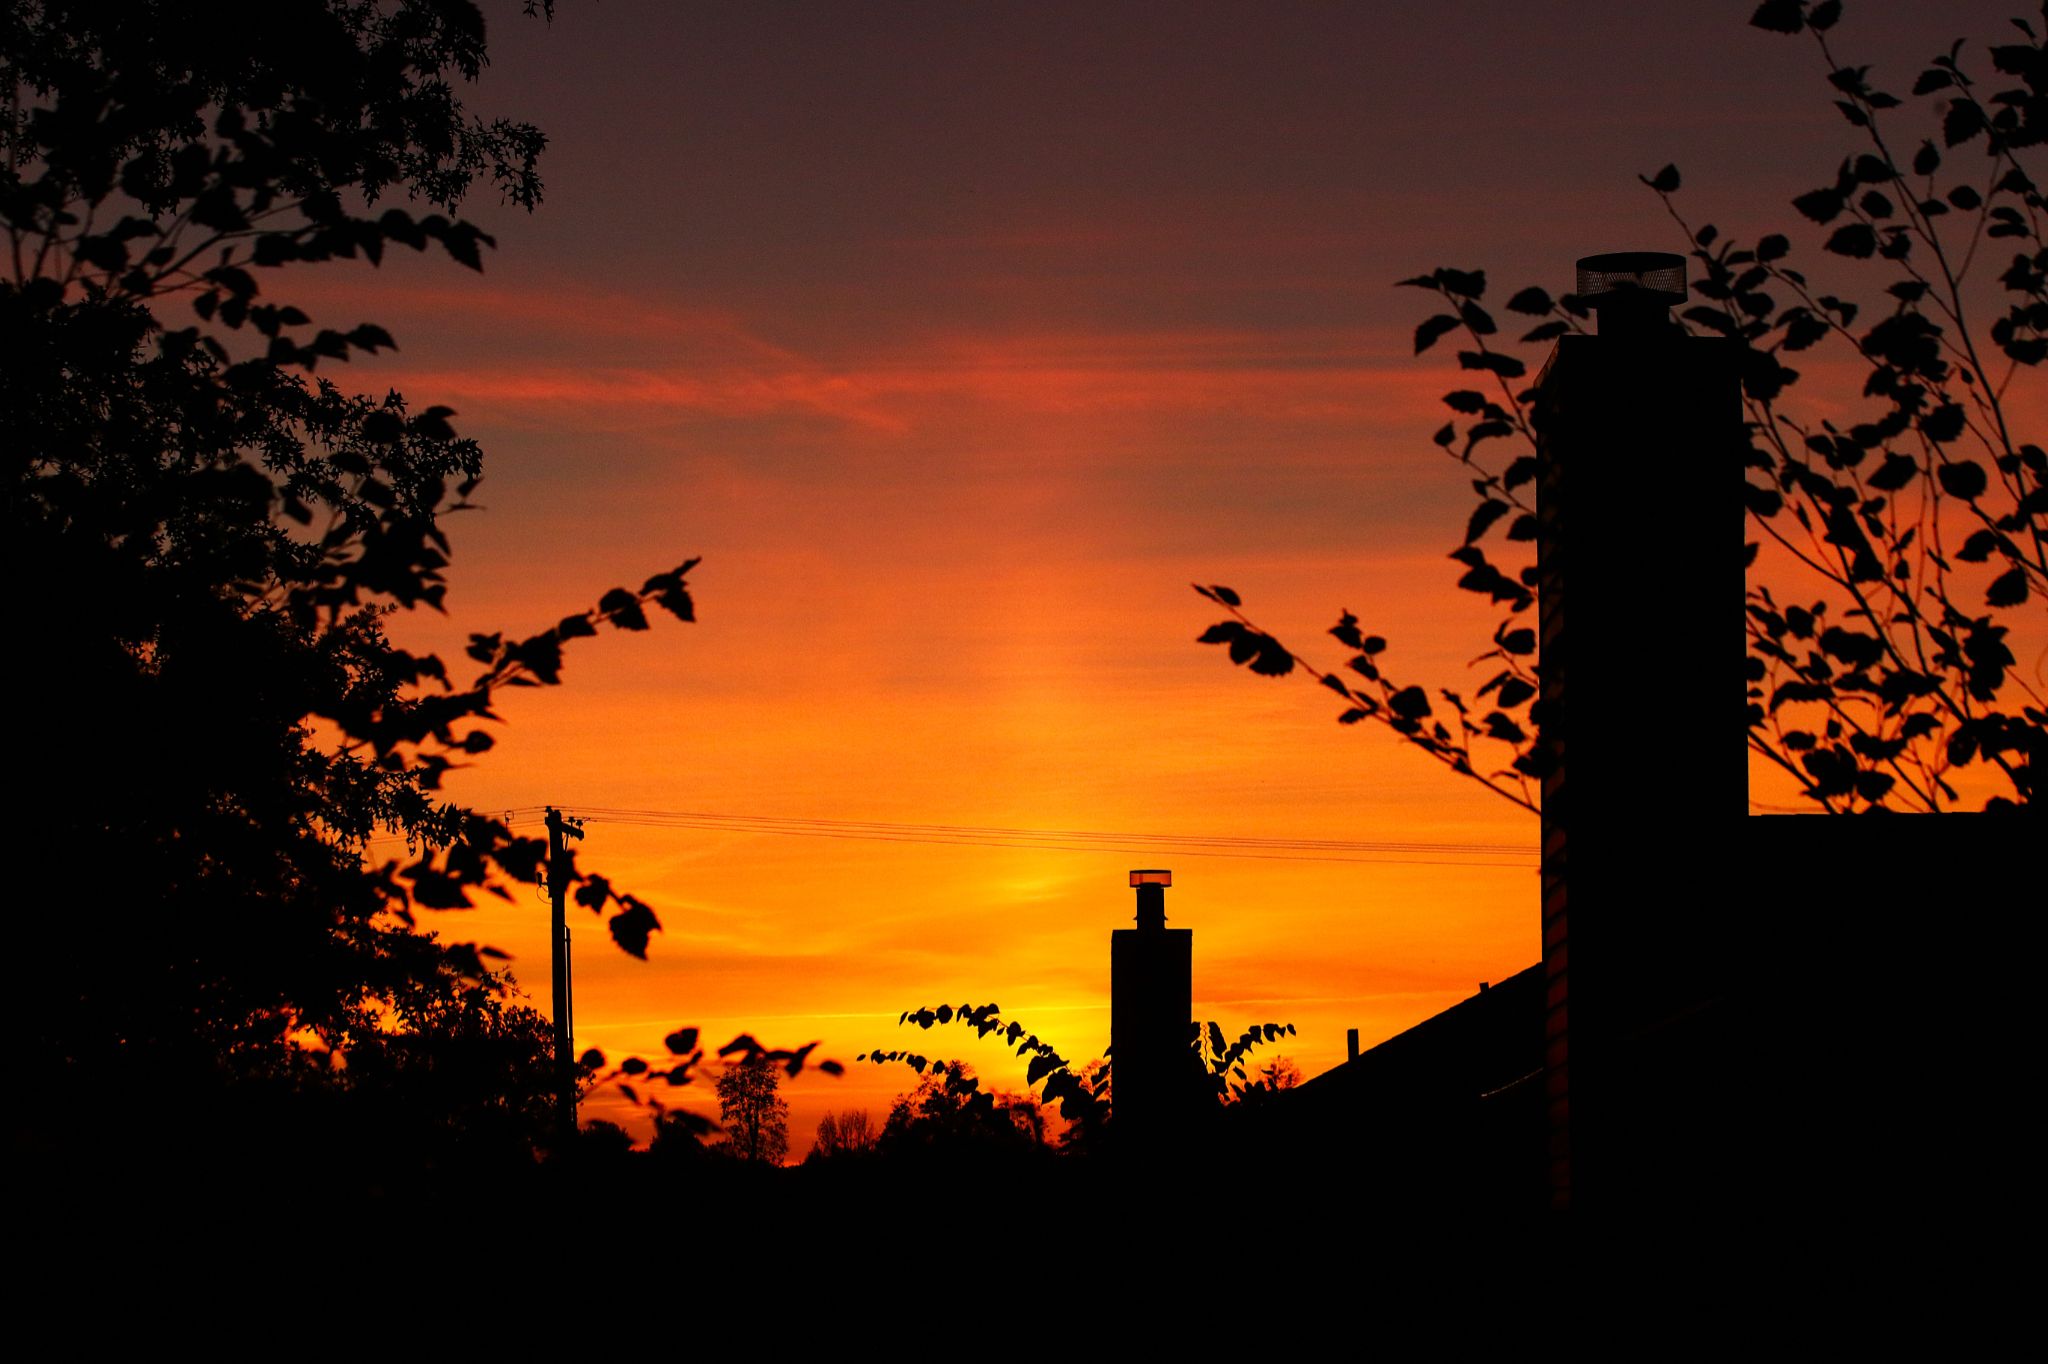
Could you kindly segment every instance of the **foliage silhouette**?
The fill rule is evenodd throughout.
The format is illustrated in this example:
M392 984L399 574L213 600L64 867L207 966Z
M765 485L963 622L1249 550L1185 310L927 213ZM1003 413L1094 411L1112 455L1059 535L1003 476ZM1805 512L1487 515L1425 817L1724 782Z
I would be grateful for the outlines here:
M833 1160L860 1159L874 1154L879 1135L867 1110L856 1108L827 1113L820 1119L811 1151L806 1155L805 1164Z
M912 1092L897 1097L874 1143L875 1155L891 1161L937 1158L965 1161L1039 1157L1049 1153L1045 1107L1031 1093L1013 1094L981 1089L969 1066L959 1063L926 1073Z
M670 1088L693 1084L696 1069L706 1058L699 1041L699 1028L683 1027L669 1033L663 1040L669 1054L665 1064L651 1063L641 1056L628 1055L609 1068L605 1054L596 1048L586 1050L578 1061L592 1089L611 1084L626 1100L649 1111L655 1118L657 1140L665 1129L673 1136L686 1134L701 1138L716 1125L689 1110L669 1108L651 1088L643 1094L642 1087L661 1082ZM809 1064L834 1078L844 1074L844 1064L833 1059L809 1060L819 1041L793 1049L769 1049L751 1035L743 1032L718 1050L718 1058L740 1057L733 1065L761 1064L779 1069L791 1080L799 1076Z
M1746 517L1761 539L1747 544L1748 747L1799 780L1804 796L1825 812L1953 809L1963 798L1947 777L1976 763L1995 787L1986 809L2033 804L2048 748L2048 703L2018 670L2008 640L2017 611L2048 601L2048 452L2016 431L2010 385L2048 360L2048 203L2018 154L2048 141L2048 21L2012 20L2021 40L1988 47L1995 82L1971 71L1961 40L1929 62L1910 90L1928 111L1925 132L1901 133L1903 98L1870 85L1868 68L1839 62L1828 37L1844 15L1838 1L1770 0L1753 13L1755 27L1814 39L1837 107L1858 140L1828 183L1794 199L1793 209L1825 233L1826 267L1882 272L1881 303L1851 303L1792 264L1794 232L1768 233L1747 244L1677 212L1678 168L1643 178L1687 236L1703 304L1683 312L1687 330L1739 339L1749 440ZM1465 387L1444 396L1452 417L1433 437L1470 475L1478 500L1453 557L1464 569L1457 585L1504 609L1481 661L1495 669L1469 702L1449 689L1431 691L1389 672L1386 645L1347 610L1330 634L1353 652L1343 674L1314 665L1256 625L1230 588L1195 586L1231 614L1199 640L1228 645L1232 660L1271 677L1302 669L1342 698L1341 724L1373 719L1458 773L1531 812L1545 765L1535 655L1533 562L1497 567L1480 543L1502 521L1508 545L1534 546L1535 430L1527 362L1497 349L1484 272L1441 268L1401 283L1436 295L1442 308L1416 328L1416 354L1459 332L1459 363L1493 391ZM1866 413L1847 421L1801 417L1789 397L1803 376L1787 362L1829 346L1855 360ZM1586 304L1530 286L1507 298L1505 309L1540 320L1519 341L1536 346L1585 329ZM1766 567L1805 575L1775 590L1757 580L1759 548L1773 546Z
M738 1159L759 1164L780 1165L787 1151L787 1102L779 1096L779 1071L761 1055L753 1054L726 1069L714 1083L720 1106L720 1121L728 1135L723 1149Z
M996 1003L980 1005L921 1007L901 1013L898 1026L911 1022L924 1030L954 1022L974 1029L979 1037L998 1037L1020 1057L1031 1056L1026 1068L1026 1096L1037 1085L1037 1102L1048 1109L1057 1103L1059 1115L1069 1124L1070 1145L1089 1146L1112 1119L1112 1061L1105 1047L1104 1060L1076 1070L1055 1048L1014 1020L1006 1021ZM1245 1093L1245 1059L1253 1049L1296 1032L1292 1024L1267 1023L1254 1025L1234 1039L1227 1038L1218 1022L1191 1023L1189 1045L1218 1103ZM997 1096L981 1089L979 1077L964 1062L933 1059L917 1051L876 1049L855 1058L876 1064L905 1063L924 1078L919 1093L927 1088L960 1105L974 1105L978 1113L995 1111Z
M455 911L545 875L546 843L436 795L446 772L490 750L498 689L558 684L566 645L604 630L644 631L654 610L692 621L689 559L535 632L472 635L469 679L386 638L395 612L444 605L449 547L438 518L470 508L482 454L439 407L350 393L320 369L396 346L385 329L349 318L327 327L276 295L281 283L311 265L430 248L479 271L491 238L457 212L479 185L528 210L539 201L541 132L526 123L471 115L457 93L486 63L482 16L464 0L265 0L257 2L26 0L0 21L6 100L0 208L8 243L0 294L0 427L8 432L7 544L22 585L14 626L36 655L10 679L40 809L26 882L30 1076L55 1118L29 1145L66 1141L61 1123L108 1124L124 1105L165 1101L204 1114L193 1090L243 1083L277 1096L404 1095L450 1120L486 1109L531 1141L534 1093L549 1082L532 1012L508 1003L501 951L419 932L419 911ZM570 861L571 891L628 954L643 958L660 921L651 907ZM409 854L367 865L374 834L401 835Z
M649 1154L657 1160L694 1159L705 1154L705 1138L717 1130L717 1124L707 1117L684 1109L666 1109L658 1112L649 1149Z
M1280 1056L1258 1070L1258 1080L1253 1083L1253 1089L1267 1093L1277 1093L1300 1087L1305 1077L1299 1067L1290 1057Z

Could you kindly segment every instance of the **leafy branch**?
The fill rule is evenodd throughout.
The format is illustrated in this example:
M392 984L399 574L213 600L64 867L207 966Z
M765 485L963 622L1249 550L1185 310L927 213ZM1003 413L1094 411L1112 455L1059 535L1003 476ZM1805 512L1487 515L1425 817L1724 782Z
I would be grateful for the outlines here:
M1048 1105L1058 1101L1062 1118L1090 1128L1110 1118L1111 1060L1077 1073L1053 1046L1014 1021L1005 1021L997 1004L923 1007L900 1014L899 1025L914 1024L923 1029L954 1023L973 1028L981 1038L997 1037L1021 1057L1029 1054L1025 1088L1043 1084L1040 1101ZM1189 1046L1219 1099L1243 1096L1248 1082L1244 1061L1256 1047L1296 1033L1294 1025L1270 1022L1252 1025L1235 1039L1228 1039L1219 1023L1190 1023ZM904 1063L921 1074L936 1076L949 1095L971 1097L979 1094L979 1081L961 1062L932 1059L921 1053L905 1050L876 1050L857 1057L877 1064Z
M1764 30L1814 35L1838 109L1866 146L1844 158L1831 182L1792 200L1801 217L1828 230L1822 250L1843 261L1890 268L1881 313L1832 293L1792 265L1792 237L1772 232L1747 245L1707 224L1695 229L1675 207L1681 173L1670 165L1642 182L1660 197L1702 271L1679 329L1737 340L1747 429L1745 511L1759 538L1744 546L1752 570L1764 542L1842 599L1788 606L1755 581L1746 591L1749 750L1796 778L1822 810L1944 809L1961 800L1950 775L1981 761L2004 783L1986 808L2031 804L2048 744L2048 704L2015 666L2008 613L2048 598L2048 451L2015 435L2011 382L2048 360L2048 201L2017 153L2048 141L2048 50L2028 19L2012 21L2025 41L1991 46L1991 66L2017 83L1992 92L1962 63L1960 40L1921 71L1911 95L1935 101L1936 132L1903 158L1890 124L1906 100L1870 85L1867 67L1838 63L1828 41L1844 10L1838 0L1767 0L1751 21ZM1384 676L1384 638L1362 635L1348 610L1331 633L1358 653L1347 665L1373 689L1314 666L1251 621L1228 588L1195 588L1232 614L1201 636L1262 675L1285 676L1299 666L1346 701L1340 723L1376 719L1447 766L1528 809L1545 764L1532 635L1513 622L1535 602L1533 564L1510 576L1490 563L1478 544L1493 525L1509 520L1509 542L1533 541L1536 521L1523 491L1536 474L1533 390L1515 388L1530 366L1496 348L1499 325L1483 306L1485 272L1442 268L1400 283L1434 293L1443 303L1414 333L1417 355L1458 332L1460 368L1491 375L1494 395L1464 388L1444 396L1452 417L1432 439L1475 475L1458 585L1506 607L1488 654L1507 665L1479 691L1498 703L1477 729L1456 693L1439 692L1455 712L1456 730L1431 716L1428 692ZM1846 345L1862 365L1862 396L1878 409L1859 421L1808 418L1786 408L1802 353ZM1506 309L1542 319L1520 342L1541 345L1584 330L1585 302L1532 287L1512 295ZM1993 246L2017 248L1997 277L2004 308L1982 333L1969 321L1987 286L1970 280ZM1474 734L1508 743L1514 760L1482 776L1470 752ZM1942 166L1975 147L1984 163L1942 185ZM1480 457L1505 438L1517 453L1497 470Z
M1474 722L1472 707L1458 693L1440 688L1439 695L1449 707L1454 730L1434 714L1430 696L1420 684L1405 684L1389 675L1381 657L1388 645L1384 637L1363 634L1356 618L1347 610L1329 633L1356 652L1345 666L1363 680L1354 682L1317 666L1262 629L1242 611L1239 595L1228 587L1194 585L1197 593L1229 610L1232 619L1210 626L1196 642L1228 645L1232 660L1263 676L1285 677L1298 668L1345 701L1338 722L1349 726L1368 719L1382 724L1453 771L1474 780L1501 797L1534 813L1538 809L1530 784L1546 771L1545 750L1510 712L1529 706L1538 689L1534 667L1523 660L1537 648L1534 630L1502 622L1496 630L1494 648L1473 662L1495 657L1506 666L1478 689L1477 699L1493 694L1494 705ZM1472 740L1490 740L1507 746L1512 754L1507 767L1483 774L1473 765ZM1492 571L1481 555L1466 574L1468 580Z
M680 1027L663 1038L668 1055L665 1065L630 1054L608 1069L605 1053L595 1048L586 1050L576 1061L582 1093L587 1094L610 1083L631 1103L651 1110L658 1121L683 1117L698 1136L716 1126L707 1119L668 1107L653 1091L643 1095L640 1087L662 1081L672 1088L693 1084L696 1068L706 1060L696 1027ZM733 1038L716 1052L718 1058L738 1057L728 1065L761 1064L780 1067L789 1078L796 1079L810 1063L823 1073L838 1077L844 1074L844 1064L831 1058L808 1062L819 1043L815 1040L797 1049L769 1049L745 1032Z
M1038 1085L1040 1102L1049 1105L1057 1101L1062 1118L1075 1124L1096 1125L1108 1119L1110 1072L1108 1063L1087 1074L1077 1073L1059 1051L1017 1022L1003 1020L998 1004L942 1006L903 1011L898 1024L914 1023L922 1029L956 1022L974 1029L979 1037L997 1036L1019 1056L1031 1055L1026 1072L1026 1090ZM948 1096L993 1105L993 1094L979 1090L979 1080L959 1061L934 1060L920 1053L904 1050L875 1050L856 1057L877 1065L901 1062L921 1075L929 1073L940 1080Z

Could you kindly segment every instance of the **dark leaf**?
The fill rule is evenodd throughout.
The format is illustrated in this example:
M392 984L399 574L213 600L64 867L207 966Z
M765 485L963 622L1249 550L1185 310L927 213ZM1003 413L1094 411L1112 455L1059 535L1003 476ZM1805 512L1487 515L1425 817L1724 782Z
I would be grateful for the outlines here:
M1494 524L1512 509L1509 503L1495 499L1488 499L1481 502L1474 510L1468 522L1464 541L1469 544L1477 540Z
M1420 686L1410 686L1395 693L1388 701L1389 708L1397 715L1407 720L1419 720L1430 715L1431 709L1429 698Z
M1963 432L1965 424L1965 409L1959 404L1951 402L1940 405L1921 419L1920 428L1930 439L1939 442L1951 442L1959 438Z
M1794 206L1801 214L1818 223L1827 223L1840 214L1845 206L1844 196L1834 189L1820 189L1798 196L1792 201Z
M1874 636L1830 626L1820 635L1819 642L1824 651L1854 668L1862 668L1874 665L1884 657L1886 652L1883 642Z
M1460 324L1459 317L1449 314L1438 314L1427 319L1417 326L1414 337L1414 352L1419 355L1431 348L1444 334L1457 328Z
M1802 0L1764 0L1753 13L1750 21L1751 25L1769 31L1791 34L1800 32L1804 26L1805 18Z
M1988 485L1988 478L1982 466L1974 460L1962 459L1938 465L1936 473L1943 491L1952 496L1973 501L1984 493Z
M1465 271L1444 267L1435 272L1435 279L1448 292L1457 297L1475 299L1483 296L1487 285L1484 271Z
M2022 568L2014 567L1994 580L1987 591L1986 598L1987 605L2000 608L2019 605L2028 599L2029 589L2025 573Z
M606 592L600 600L598 610L616 627L632 631L641 631L648 628L648 623L636 595L623 588L615 588Z
M1993 531L1980 529L1969 536L1963 545L1956 553L1956 557L1962 561L1975 563L1986 561L1992 552L1999 547L1999 536Z
M1831 235L1823 248L1830 252L1859 259L1867 259L1875 253L1877 246L1875 231L1867 224L1859 222L1846 225Z
M1893 493L1907 486L1920 469L1917 463L1911 456L1895 452L1887 455L1880 468L1867 478L1868 487Z
M1987 125L1982 108L1972 101L1958 97L1950 103L1943 120L1943 134L1945 145L1952 148L1983 133Z
M1277 677L1288 675L1294 669L1295 661L1289 652L1272 636L1258 635L1260 647L1250 666L1252 672L1260 675Z
M1508 379L1522 378L1526 373L1526 364L1514 357L1496 353L1467 351L1459 353L1459 362L1462 369L1489 371Z
M608 921L608 928L615 942L630 955L645 959L650 934L660 928L658 919L649 907L630 896L620 896L620 901L625 907Z

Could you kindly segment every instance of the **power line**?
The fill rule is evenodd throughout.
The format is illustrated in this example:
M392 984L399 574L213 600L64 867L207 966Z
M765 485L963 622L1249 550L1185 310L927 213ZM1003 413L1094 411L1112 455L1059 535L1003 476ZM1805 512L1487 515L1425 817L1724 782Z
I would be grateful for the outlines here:
M878 832L1043 838L1109 840L1125 843L1147 841L1355 851L1445 851L1534 855L1534 844L1502 843L1303 839L1175 833L1165 834L942 824L923 824L740 815L706 812L646 810L617 807L578 806L580 810L599 818L715 822L728 825L795 826Z
M1536 857L1535 847L1502 843L1296 839L1227 835L1176 834L815 819L708 812L577 806L578 815L592 823L711 832L1067 852L1119 853L1141 858L1160 855L1387 864L1497 866L1527 869L1523 863L1490 859ZM535 822L537 806L502 809L507 824L515 827ZM403 841L394 836L371 841L381 843Z

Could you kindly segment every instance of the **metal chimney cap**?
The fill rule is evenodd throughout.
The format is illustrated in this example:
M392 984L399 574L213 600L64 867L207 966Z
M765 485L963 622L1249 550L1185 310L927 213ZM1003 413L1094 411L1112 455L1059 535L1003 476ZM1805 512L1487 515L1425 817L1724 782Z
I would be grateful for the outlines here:
M1594 308L1623 296L1636 303L1672 307L1683 303L1687 298L1685 260L1682 256L1661 252L1614 252L1581 257L1577 262L1575 294Z
M1154 885L1165 887L1172 885L1172 874L1170 870L1162 869L1135 869L1130 871L1130 886L1135 887Z

